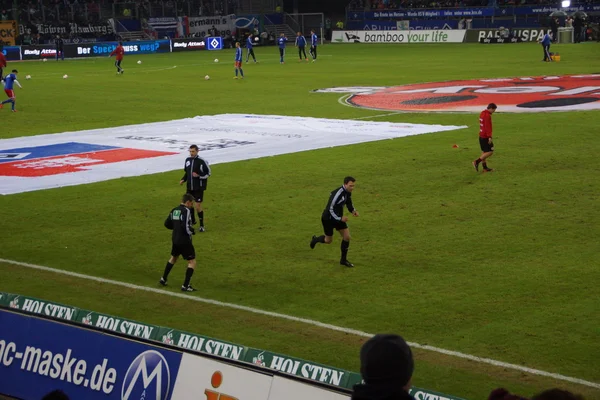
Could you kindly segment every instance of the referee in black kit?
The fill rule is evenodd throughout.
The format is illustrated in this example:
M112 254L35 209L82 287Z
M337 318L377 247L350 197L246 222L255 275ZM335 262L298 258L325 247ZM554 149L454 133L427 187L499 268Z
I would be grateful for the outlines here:
M181 290L187 292L192 292L197 290L191 286L190 281L196 266L196 259L195 250L192 241L192 236L194 232L192 225L192 217L193 213L192 209L194 198L191 194L184 194L180 205L172 209L164 223L165 228L172 230L172 242L171 257L167 263L162 277L159 282L161 285L166 286L169 273L178 259L180 255L189 262L186 270L185 279L183 284Z
M329 244L332 242L334 229L338 231L342 236L340 264L347 267L355 267L352 263L347 260L347 255L350 242L350 233L347 225L348 217L343 215L343 209L345 205L354 217L358 217L359 215L352 202L351 194L354 189L356 180L351 175L344 178L344 184L331 192L327 205L322 214L321 219L325 235L318 236L313 236L310 245L313 250L317 243L322 243Z
M56 61L60 60L59 59L59 55L61 58L63 62L64 60L64 42L60 35L57 35L55 40L56 50Z
M208 178L211 174L211 170L207 162L198 155L199 149L197 145L191 145L189 148L190 157L186 158L184 166L184 175L180 181L180 185L187 182L187 193L192 195L195 201L195 208L199 218L200 225L199 232L205 232L204 219L204 213L202 203L203 203L204 193L207 187ZM195 218L192 211L192 224L195 224Z

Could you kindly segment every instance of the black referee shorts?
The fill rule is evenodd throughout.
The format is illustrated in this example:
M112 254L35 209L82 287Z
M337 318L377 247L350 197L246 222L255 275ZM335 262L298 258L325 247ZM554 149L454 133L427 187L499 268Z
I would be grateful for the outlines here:
M188 190L187 193L188 194L192 195L194 197L194 201L198 203L202 203L203 201L204 193L204 189L201 189L197 190Z
M322 218L322 223L324 231L325 236L333 236L334 232L334 230L340 230L347 229L348 227L347 223L333 219L326 219Z
M195 248L191 242L184 244L179 244L173 243L172 245L171 254L173 257L177 257L181 255L185 260L194 260L196 257L195 252Z

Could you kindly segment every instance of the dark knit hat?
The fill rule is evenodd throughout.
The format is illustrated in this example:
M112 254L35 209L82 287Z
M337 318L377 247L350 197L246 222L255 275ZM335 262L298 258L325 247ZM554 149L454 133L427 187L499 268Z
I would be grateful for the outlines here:
M388 385L393 384L402 387L406 385L411 379L414 369L414 363L411 349L403 338L397 335L391 334L379 334L368 340L362 347L360 352L361 368L361 374L365 383L374 385L383 384Z

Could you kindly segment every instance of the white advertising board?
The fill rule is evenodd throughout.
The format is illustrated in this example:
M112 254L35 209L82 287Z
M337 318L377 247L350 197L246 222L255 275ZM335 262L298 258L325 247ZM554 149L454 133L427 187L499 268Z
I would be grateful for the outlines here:
M425 30L421 31L413 30L392 30L388 31L332 31L332 43L388 43L392 44L433 43L461 43L464 41L466 30Z

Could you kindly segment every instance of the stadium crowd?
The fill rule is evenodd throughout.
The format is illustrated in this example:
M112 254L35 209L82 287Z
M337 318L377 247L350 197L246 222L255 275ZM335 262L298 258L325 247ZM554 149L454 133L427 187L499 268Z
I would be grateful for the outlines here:
M238 0L102 0L30 0L26 1L0 0L0 20L16 19L33 23L73 22L82 23L94 23L102 19L113 17L125 18L134 17L144 18L159 17L172 17L183 15L203 16L224 15L235 13L238 5Z

